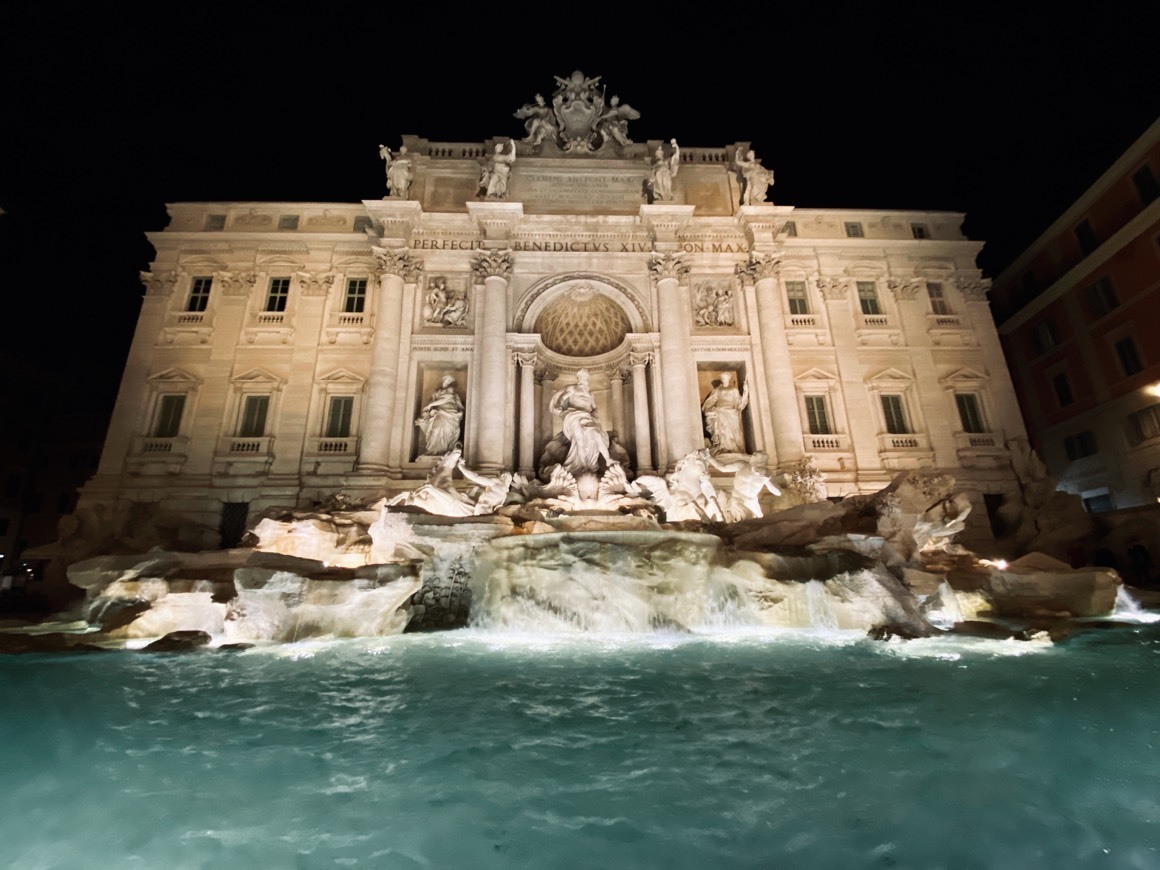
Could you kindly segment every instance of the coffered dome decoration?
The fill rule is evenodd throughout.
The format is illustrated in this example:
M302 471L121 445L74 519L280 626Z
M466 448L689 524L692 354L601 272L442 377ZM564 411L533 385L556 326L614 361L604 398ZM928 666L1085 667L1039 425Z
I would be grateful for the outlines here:
M537 319L536 326L545 347L560 354L576 357L590 357L609 352L620 345L631 328L627 315L618 304L587 283L570 288L547 306Z

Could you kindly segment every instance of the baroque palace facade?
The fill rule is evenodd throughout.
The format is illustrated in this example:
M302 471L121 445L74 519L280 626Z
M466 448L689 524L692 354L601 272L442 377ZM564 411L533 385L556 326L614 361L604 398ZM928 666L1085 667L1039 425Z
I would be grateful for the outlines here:
M830 497L877 491L905 468L950 472L978 507L975 520L1018 488L1010 451L1027 437L975 260L982 243L963 237L960 213L796 208L764 202L772 177L743 142L720 148L681 148L676 141L633 143L627 122L640 116L579 72L515 114L526 121L527 137L481 143L436 143L408 135L398 151L383 147L390 196L358 203L223 202L170 204L167 229L148 235L157 252L99 469L83 490L77 515L113 515L146 505L169 522L171 543L207 547L236 541L246 521L272 506L310 507L341 491L355 498L398 494L418 487L453 441L462 445L464 464L484 475L513 470L531 478L545 468L545 451L561 426L551 398L586 370L598 417L632 475L662 474L713 439L703 407L715 388L733 381L732 410L740 413L740 453L765 452L774 473L807 458L822 472ZM454 410L439 433L423 424L441 391Z

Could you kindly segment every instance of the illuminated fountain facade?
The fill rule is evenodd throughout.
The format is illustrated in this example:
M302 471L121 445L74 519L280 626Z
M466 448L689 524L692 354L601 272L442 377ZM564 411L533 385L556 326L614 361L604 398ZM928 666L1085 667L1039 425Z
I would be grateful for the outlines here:
M946 552L950 540L988 544L997 505L1026 504L1036 473L975 258L982 245L961 235L961 213L808 209L767 202L773 177L745 141L714 149L630 138L639 112L608 94L602 81L577 71L515 112L526 134L478 143L437 143L405 135L400 146L380 145L387 196L358 203L171 203L169 227L149 237L157 252L103 457L57 547L63 562L101 553L212 549L257 543L240 581L229 558L200 574L228 579L231 591L184 588L228 623L260 613L256 634L284 639L301 631L275 619L314 600L311 625L348 617L320 573L346 571L355 597L389 585L415 608L432 589L439 621L462 623L470 603L496 602L486 618L510 623L513 601L578 625L599 612L601 626L702 625L765 601L759 620L797 620L821 599L800 581L875 568L885 600L914 604L892 586L921 552ZM69 576L97 599L108 584L190 572L80 568ZM789 507L800 512L788 524L740 542L737 530ZM796 567L768 552L842 535ZM853 626L898 621L881 610L855 617L849 607L822 620ZM758 577L795 580L781 592L751 588ZM833 551L856 554L864 563L834 562ZM592 609L583 599L621 604ZM919 581L935 593L940 576Z

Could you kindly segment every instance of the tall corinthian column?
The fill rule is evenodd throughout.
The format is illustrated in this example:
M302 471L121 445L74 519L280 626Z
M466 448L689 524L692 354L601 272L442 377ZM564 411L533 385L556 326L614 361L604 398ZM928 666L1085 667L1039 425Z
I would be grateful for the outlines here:
M629 359L631 367L633 387L633 409L635 429L636 467L637 475L654 473L651 443L651 434L649 420L649 404L647 392L645 367L651 360L651 352L631 352Z
M423 265L407 251L375 247L374 252L379 264L379 294L376 323L367 388L366 409L363 419L360 454L357 471L382 474L388 468L388 453L393 423L393 412L398 384L398 367L402 321L402 300L404 284L416 282Z
M481 252L474 257L472 267L477 282L483 285L478 297L481 307L480 322L481 333L475 337L479 347L479 371L475 380L480 395L468 397L469 408L475 423L474 430L477 434L476 455L469 460L484 474L497 474L503 471L506 435L510 416L506 392L507 359L506 340L507 318L507 290L513 267L513 253L509 250Z
M761 341L766 391L768 397L774 440L774 455L770 457L773 464L780 465L800 459L803 454L802 446L803 436L791 361L786 337L785 320L777 283L779 259L776 255L752 254L748 262L737 267L738 273L745 284L752 289L755 297Z
M692 417L694 408L699 412L696 380L691 375L694 371L689 335L687 287L683 285L690 270L679 255L653 253L649 268L657 286L661 385L665 415L664 425L669 447L669 461L671 465L702 445L699 422L695 426Z
M516 353L516 360L520 368L519 419L519 448L518 452L519 472L529 478L534 475L535 461L534 451L536 420L535 387L535 376L536 354L532 352Z

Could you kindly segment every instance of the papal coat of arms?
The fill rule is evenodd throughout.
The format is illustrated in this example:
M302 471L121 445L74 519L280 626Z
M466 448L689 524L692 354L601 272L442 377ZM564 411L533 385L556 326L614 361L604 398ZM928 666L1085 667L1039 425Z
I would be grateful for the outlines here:
M534 102L526 104L515 113L515 117L524 120L527 133L522 143L538 150L547 142L562 152L591 153L609 147L620 149L632 144L627 135L627 122L641 117L637 111L614 96L606 102L604 88L599 85L601 77L590 78L577 69L567 78L556 77L557 87L549 105L541 94L536 94Z

